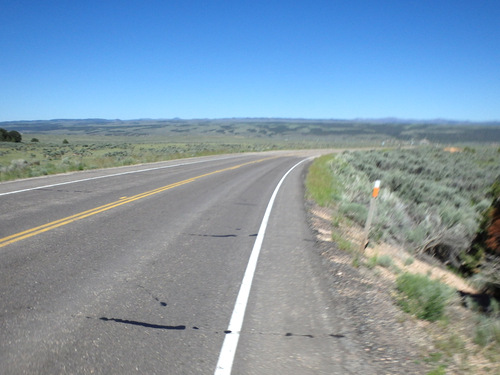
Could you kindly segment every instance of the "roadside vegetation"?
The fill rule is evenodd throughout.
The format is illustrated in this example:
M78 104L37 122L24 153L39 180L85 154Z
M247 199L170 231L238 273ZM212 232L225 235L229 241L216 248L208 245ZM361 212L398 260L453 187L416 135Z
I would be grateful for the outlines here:
M266 151L284 149L290 145L277 142L260 141L254 142L244 140L218 139L212 140L208 139L174 140L167 142L162 139L147 138L142 140L129 137L67 136L56 136L38 135L31 138L31 142L11 143L0 143L0 181L32 177L83 170L105 168L170 160L191 157L231 153ZM292 148L302 148L298 145L292 145Z
M379 276L386 273L394 286L392 299L410 318L428 322L424 327L432 346L422 358L433 370L428 374L495 374L500 373L500 230L500 152L499 146L469 145L464 147L448 148L433 146L422 146L410 149L346 152L316 159L310 169L306 182L309 198L332 210L332 238L339 248L352 252L352 266L362 267ZM369 248L362 254L356 236L351 236L353 227L360 231L366 220L374 180L382 180L382 188L377 201L377 213L372 225ZM445 272L463 280L463 285L471 285L467 292L459 291L457 287L440 276ZM401 249L395 252L384 254L373 253L375 248L390 247Z
M345 215L360 224L364 224L373 180L382 180L382 188L377 207L378 214L373 226L372 239L401 245L415 256L429 256L472 280L478 288L496 294L500 291L500 284L497 278L500 273L500 246L497 229L491 227L498 212L496 208L500 194L500 148L482 146L477 148L445 149L434 147L423 147L405 150L358 152L347 152L338 157L339 161L332 168L332 172L339 177L348 188L343 195L339 209Z
M318 120L274 118L190 119L190 120L176 118L159 120L151 119L127 120L86 119L63 119L36 121L13 121L0 123L0 181L72 171L151 162L180 158L227 153L293 149L370 147L378 146L397 147L447 140L463 140L483 142L500 141L500 128L496 122L479 124L452 122L431 123L423 121L409 121L385 119L379 120ZM358 215L363 215L363 208L352 205L348 212L356 211Z
M14 134L19 135L16 142L11 142L11 138L0 139L0 181L31 177L82 170L112 167L177 159L181 158L231 153L320 148L331 148L375 146L385 142L392 144L403 144L411 142L397 140L383 133L374 135L367 126L358 127L354 136L351 123L341 122L264 120L253 119L207 120L141 120L127 121L90 119L80 120L22 121L2 123L11 128L16 127L19 131L5 131L5 135Z

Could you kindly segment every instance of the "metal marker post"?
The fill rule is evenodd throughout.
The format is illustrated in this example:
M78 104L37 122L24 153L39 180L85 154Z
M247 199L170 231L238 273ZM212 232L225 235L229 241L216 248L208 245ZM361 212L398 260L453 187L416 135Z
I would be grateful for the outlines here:
M360 252L363 253L366 248L368 244L368 241L369 233L373 217L375 210L375 203L376 199L378 196L380 188L380 180L375 181L375 182L370 203L370 205L367 219L365 224L365 228L363 236L363 240L361 242L360 248Z

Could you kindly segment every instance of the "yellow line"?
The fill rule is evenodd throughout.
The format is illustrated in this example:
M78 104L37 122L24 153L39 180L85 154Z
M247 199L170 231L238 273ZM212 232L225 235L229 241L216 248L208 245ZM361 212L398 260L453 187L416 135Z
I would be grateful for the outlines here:
M245 163L211 172L191 178L168 185L149 191L144 192L131 197L121 197L120 200L113 202L85 211L39 226L5 237L0 239L0 248L19 241L51 230L82 219L111 209L161 192L196 181L201 178L239 168L246 165L262 162L262 161L272 159L271 158L267 158Z

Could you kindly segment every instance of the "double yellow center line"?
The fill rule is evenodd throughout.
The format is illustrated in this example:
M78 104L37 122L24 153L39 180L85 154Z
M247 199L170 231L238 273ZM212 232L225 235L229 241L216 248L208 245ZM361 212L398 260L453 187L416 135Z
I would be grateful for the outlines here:
M141 199L147 197L193 182L204 177L240 168L240 167L261 162L272 158L265 158L218 170L204 174L171 184L130 197L124 197L117 201L113 202L85 211L39 226L11 235L0 239L0 248L19 241L48 231L88 217Z

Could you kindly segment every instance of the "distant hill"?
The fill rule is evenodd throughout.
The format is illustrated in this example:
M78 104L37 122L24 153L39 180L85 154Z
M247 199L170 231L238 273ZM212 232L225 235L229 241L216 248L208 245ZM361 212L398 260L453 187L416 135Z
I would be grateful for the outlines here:
M424 140L441 143L486 142L493 143L500 142L500 122L485 122L479 123L442 120L402 120L390 118L384 119L330 120L267 118L191 119L187 120L176 118L174 119L139 119L135 120L81 119L62 119L31 121L16 121L0 122L0 128L13 129L26 134L69 134L140 136L172 136L176 135L229 136L261 138L286 139L294 140L319 138L323 140L331 139L359 137L377 139L392 139L404 141L420 141Z

